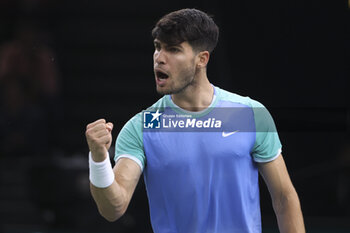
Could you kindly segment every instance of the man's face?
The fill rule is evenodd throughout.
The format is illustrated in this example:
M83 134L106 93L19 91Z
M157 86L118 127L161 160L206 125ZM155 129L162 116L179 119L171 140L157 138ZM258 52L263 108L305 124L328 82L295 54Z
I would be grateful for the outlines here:
M158 93L163 94L174 94L179 93L186 89L193 82L196 71L196 66L195 62L196 55L191 47L188 42L182 42L181 44L170 46L156 39L154 40L155 50L153 58L154 60L154 69L156 84L156 88Z

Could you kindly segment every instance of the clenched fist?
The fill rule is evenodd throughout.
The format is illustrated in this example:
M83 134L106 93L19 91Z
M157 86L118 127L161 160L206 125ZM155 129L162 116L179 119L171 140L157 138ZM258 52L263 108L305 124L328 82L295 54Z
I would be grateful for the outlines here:
M105 120L106 119L100 119L96 121L87 125L85 134L89 148L92 154L92 157L95 162L100 162L106 159L108 150L110 148L112 140L112 136L111 132L113 128L113 124L109 122L107 124Z

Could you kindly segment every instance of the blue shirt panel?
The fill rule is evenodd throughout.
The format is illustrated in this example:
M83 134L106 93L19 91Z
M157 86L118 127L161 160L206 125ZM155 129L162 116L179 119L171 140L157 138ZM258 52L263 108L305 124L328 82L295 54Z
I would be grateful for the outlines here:
M229 101L218 100L214 110L207 114L215 116L215 108L225 108L233 113L227 113L227 117L223 124L232 131L236 125L250 125L252 129L239 131L227 137L222 137L222 132L177 132L143 131L143 142L147 165L144 170L144 177L149 200L151 220L154 232L184 233L193 232L199 233L252 232L261 232L258 178L258 172L257 167L252 158L251 153L256 138L255 131L254 115L252 110L249 106ZM164 108L164 114L177 114L171 107ZM244 109L244 116L237 113L237 109Z

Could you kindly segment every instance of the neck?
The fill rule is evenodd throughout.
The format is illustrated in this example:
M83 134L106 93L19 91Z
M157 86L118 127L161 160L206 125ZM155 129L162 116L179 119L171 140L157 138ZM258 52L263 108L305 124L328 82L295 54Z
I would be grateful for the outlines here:
M185 89L180 93L172 94L172 99L175 104L183 109L190 111L200 111L206 109L211 103L213 98L214 92L213 86L210 83L205 72L202 71L195 77L193 82Z

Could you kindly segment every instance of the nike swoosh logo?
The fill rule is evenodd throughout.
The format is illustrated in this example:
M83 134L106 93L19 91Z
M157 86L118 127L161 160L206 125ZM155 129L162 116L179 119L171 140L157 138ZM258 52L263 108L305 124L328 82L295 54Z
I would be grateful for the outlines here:
M227 137L232 135L238 132L240 130L235 130L237 131L230 132L226 133L228 132L222 132L222 137Z

